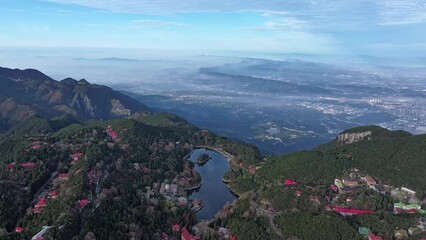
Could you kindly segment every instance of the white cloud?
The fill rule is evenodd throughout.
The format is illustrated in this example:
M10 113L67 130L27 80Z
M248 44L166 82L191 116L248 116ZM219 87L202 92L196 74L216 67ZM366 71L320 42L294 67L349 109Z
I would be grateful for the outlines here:
M279 30L298 29L304 29L309 27L309 23L306 21L293 17L282 17L272 20L268 21L265 23L264 30Z
M180 27L187 26L186 24L178 22L170 21L156 20L145 19L141 20L135 20L131 22L133 27L140 28L165 28Z
M409 24L422 23L426 22L426 1L422 0L413 0L409 1L405 0L381 0L379 5L383 8L380 12L381 21L380 24L385 25L398 25Z
M34 23L25 25L21 24L18 28L20 32L27 33L36 34L45 33L49 31L49 26L45 25L46 24L44 24Z
M66 4L73 4L93 8L104 11L137 13L154 14L169 14L189 12L195 12L236 11L251 11L266 12L265 14L271 16L280 16L291 17L306 21L310 21L318 25L323 24L335 24L340 23L343 25L354 23L359 24L377 24L381 25L402 24L409 24L413 23L426 22L426 0L284 0L214 0L132 0L41 0L52 2Z

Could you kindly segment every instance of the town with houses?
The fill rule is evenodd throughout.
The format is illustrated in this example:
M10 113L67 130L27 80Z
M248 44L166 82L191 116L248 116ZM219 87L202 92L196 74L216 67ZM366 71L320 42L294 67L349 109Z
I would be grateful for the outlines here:
M305 108L310 109L332 116L338 117L343 121L356 123L356 119L361 116L371 114L375 114L379 113L384 116L387 114L393 116L390 119L384 118L380 121L377 124L388 129L394 129L403 130L417 134L421 134L426 132L426 123L424 119L426 115L425 102L423 98L395 97L390 97L372 98L364 97L359 99L331 98L323 98L321 102L316 100L300 102L298 105ZM339 132L333 131L332 134L336 134Z

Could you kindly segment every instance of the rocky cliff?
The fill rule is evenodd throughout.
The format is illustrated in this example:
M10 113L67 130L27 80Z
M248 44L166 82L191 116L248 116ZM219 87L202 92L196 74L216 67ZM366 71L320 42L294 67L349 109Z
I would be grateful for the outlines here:
M366 131L364 132L347 132L339 134L337 138L337 141L341 143L350 144L356 142L360 140L364 140L365 139L370 140L371 138L372 132L370 131Z

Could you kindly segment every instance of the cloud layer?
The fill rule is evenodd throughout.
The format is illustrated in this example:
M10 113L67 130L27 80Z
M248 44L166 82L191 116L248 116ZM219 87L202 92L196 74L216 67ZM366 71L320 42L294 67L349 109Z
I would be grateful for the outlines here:
M380 25L392 25L422 23L426 21L426 1L422 0L316 0L221 0L112 0L43 0L46 1L67 4L73 4L87 7L116 12L155 14L170 14L190 12L214 12L251 11L283 13L290 15L298 21L309 21L326 24L330 24L337 20L343 24L372 23L376 23Z

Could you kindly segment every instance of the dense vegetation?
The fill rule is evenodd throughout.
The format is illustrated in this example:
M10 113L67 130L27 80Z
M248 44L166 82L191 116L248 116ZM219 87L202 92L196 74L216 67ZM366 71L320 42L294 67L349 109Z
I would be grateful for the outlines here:
M171 225L176 224L190 228L195 222L195 216L189 207L175 206L158 193L148 190L164 182L172 183L179 177L188 177L195 184L200 181L198 174L190 169L194 166L182 158L196 146L207 145L216 148L230 149L235 153L249 152L237 160L245 163L253 161L252 157L259 153L256 148L232 141L198 129L188 124L177 116L166 114L142 114L136 120L130 119L103 121L89 121L85 123L76 123L65 118L48 120L40 117L32 117L0 138L0 186L2 193L0 200L2 237L11 239L30 238L44 226L54 226L44 236L48 239L130 239L147 239L158 238L162 232L172 235ZM35 203L51 189L59 193L56 199L51 199L41 213L33 213ZM80 151L85 159L71 164L70 155ZM57 179L58 173L68 173L70 179L64 182ZM26 230L20 234L11 234L16 226L23 226ZM78 206L81 199L88 199L88 203L83 206ZM21 167L22 163L37 163L31 167Z
M357 233L359 227L368 227L375 233L388 239L392 239L396 229L406 229L416 225L420 215L408 215L396 216L392 214L393 203L398 202L388 194L384 195L367 188L353 192L336 194L330 187L335 178L339 179L356 169L362 172L375 177L380 183L397 187L405 186L417 191L417 196L420 200L424 199L426 188L426 183L422 180L426 172L422 166L426 163L424 157L426 153L426 135L415 136L402 131L391 131L375 126L369 126L348 130L343 133L354 134L371 131L371 135L364 138L350 143L343 141L335 140L310 151L303 151L275 157L268 157L267 163L253 164L259 167L251 171L235 170L225 174L224 178L236 193L244 196L248 194L253 197L239 199L234 209L240 209L243 205L245 212L235 211L230 214L226 223L238 237L247 237L246 232L250 232L250 239L258 239L265 238L263 234L270 233L273 227L262 220L262 214L268 216L274 215L276 224L287 238L293 236L299 239L362 239L361 235ZM345 218L336 213L325 211L327 205L334 205L360 209L370 209L378 211L373 214ZM296 180L298 184L287 186L283 184L286 179ZM256 216L251 220L246 221L245 216L249 214ZM424 235L416 235L411 238L416 239ZM223 220L214 224L223 224ZM235 219L241 219L237 224ZM351 201L347 202L350 197Z
M377 128L373 128L373 139L360 141L350 144L338 144L336 141L311 151L305 151L271 158L258 173L264 179L272 180L282 178L291 178L301 180L308 182L328 184L348 170L352 168L358 168L378 178L385 184L389 184L395 186L405 186L417 190L420 196L424 196L426 189L426 181L418 181L424 176L425 172L421 166L426 165L426 135L418 135L414 136L400 131L392 132L382 129L375 136L374 134Z
M255 239L279 239L279 237L273 233L268 232L269 220L265 217L261 216L257 216L256 212L250 206L250 199L243 197L238 202L233 208L229 216L226 220L218 222L218 224L223 226L227 226L232 229L232 233L236 235L240 239L254 240Z
M282 217L278 217L277 222L280 227L283 231L285 235L290 236L296 236L301 239L317 239L321 240L336 239L362 239L362 236L357 235L357 231L352 228L346 221L332 214L328 214L322 213L317 215L312 213L306 212L296 212Z

